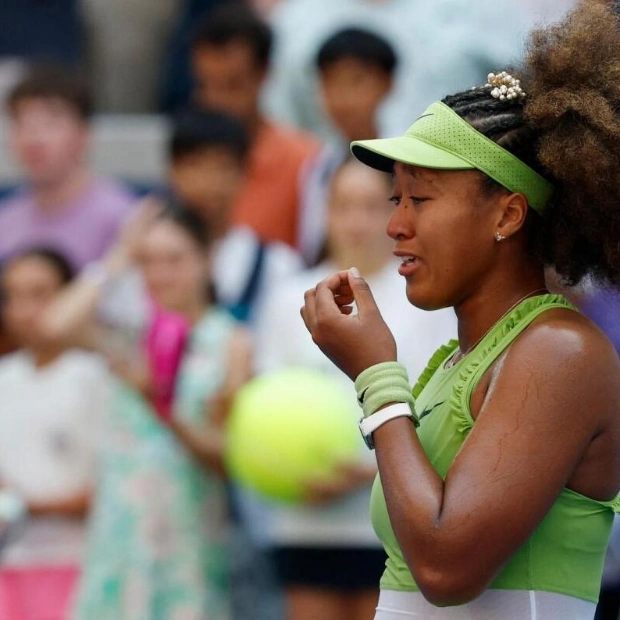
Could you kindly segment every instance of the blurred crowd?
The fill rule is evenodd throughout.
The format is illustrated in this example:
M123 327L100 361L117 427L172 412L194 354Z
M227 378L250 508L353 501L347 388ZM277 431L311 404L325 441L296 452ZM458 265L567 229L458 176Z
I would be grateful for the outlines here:
M313 368L346 385L346 378L315 348L298 315L305 291L332 272L356 266L369 283L397 342L400 357L414 383L435 350L457 334L452 311L424 312L408 305L385 228L390 215L390 180L349 159L349 141L401 134L433 100L484 81L488 72L518 65L525 37L536 24L560 18L573 4L573 0L167 0L5 0L0 5L0 87L7 147L21 174L18 184L0 187L0 288L2 295L2 356L0 360L0 618L15 620L315 620L372 619L384 557L367 518L367 503L376 465L360 439L359 460L344 464L332 482L307 479L306 502L280 505L234 483L226 468L226 424L238 390L255 376L292 367ZM91 163L94 118L116 114L163 114L168 131L162 145L167 174L145 187L101 176ZM581 305L620 343L613 295L585 292Z

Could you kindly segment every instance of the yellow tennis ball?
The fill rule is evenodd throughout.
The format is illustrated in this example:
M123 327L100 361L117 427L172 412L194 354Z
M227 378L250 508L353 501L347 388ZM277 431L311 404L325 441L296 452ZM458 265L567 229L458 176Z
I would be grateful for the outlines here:
M353 389L347 390L340 381L317 371L297 368L278 371L255 378L239 391L232 408L228 426L227 463L229 471L236 482L270 498L293 502L303 499L305 481L312 479L330 479L339 463L357 460L362 442L356 422L358 415Z

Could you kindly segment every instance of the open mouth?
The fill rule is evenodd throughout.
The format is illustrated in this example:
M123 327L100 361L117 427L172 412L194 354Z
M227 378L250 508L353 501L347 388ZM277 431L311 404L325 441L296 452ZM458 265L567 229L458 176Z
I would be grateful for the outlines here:
M418 262L419 258L417 256L411 255L413 256L401 256L401 265L404 266L412 265Z
M398 271L400 275L405 276L412 276L417 270L417 269L421 263L421 259L417 256L412 254L407 254L400 252L395 252L395 255L399 258L400 262Z

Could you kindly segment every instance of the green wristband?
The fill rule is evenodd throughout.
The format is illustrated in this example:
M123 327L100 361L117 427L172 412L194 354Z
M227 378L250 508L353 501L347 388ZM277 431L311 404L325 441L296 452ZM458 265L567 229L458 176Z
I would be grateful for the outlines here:
M362 408L364 417L368 417L386 405L398 402L408 403L412 412L412 417L416 427L418 423L414 408L414 399L412 395L407 372L404 366L397 362L384 362L373 366L360 373L355 382L355 386L358 397L358 402Z
M365 392L374 381L387 377L394 379L396 377L403 377L408 383L408 375L404 366L400 362L385 362L376 364L366 369L360 373L355 381L355 387L360 405L363 403Z

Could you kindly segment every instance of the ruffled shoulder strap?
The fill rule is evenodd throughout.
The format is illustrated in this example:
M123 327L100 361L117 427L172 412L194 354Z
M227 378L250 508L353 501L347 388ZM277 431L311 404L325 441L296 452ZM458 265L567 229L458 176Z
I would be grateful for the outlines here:
M620 514L620 492L616 497L611 500L605 501L598 501L598 503L609 508L616 514Z
M441 346L433 355L430 359L427 366L421 374L413 388L412 393L414 398L417 398L426 386L431 378L439 368L458 347L458 341L454 339Z
M470 409L471 396L480 379L493 363L532 322L539 316L550 309L563 308L577 311L573 305L561 295L547 294L529 298L523 301L495 324L474 350L465 357L457 364L458 374L453 389L450 401L453 416L459 430L463 432L470 430L474 423Z

